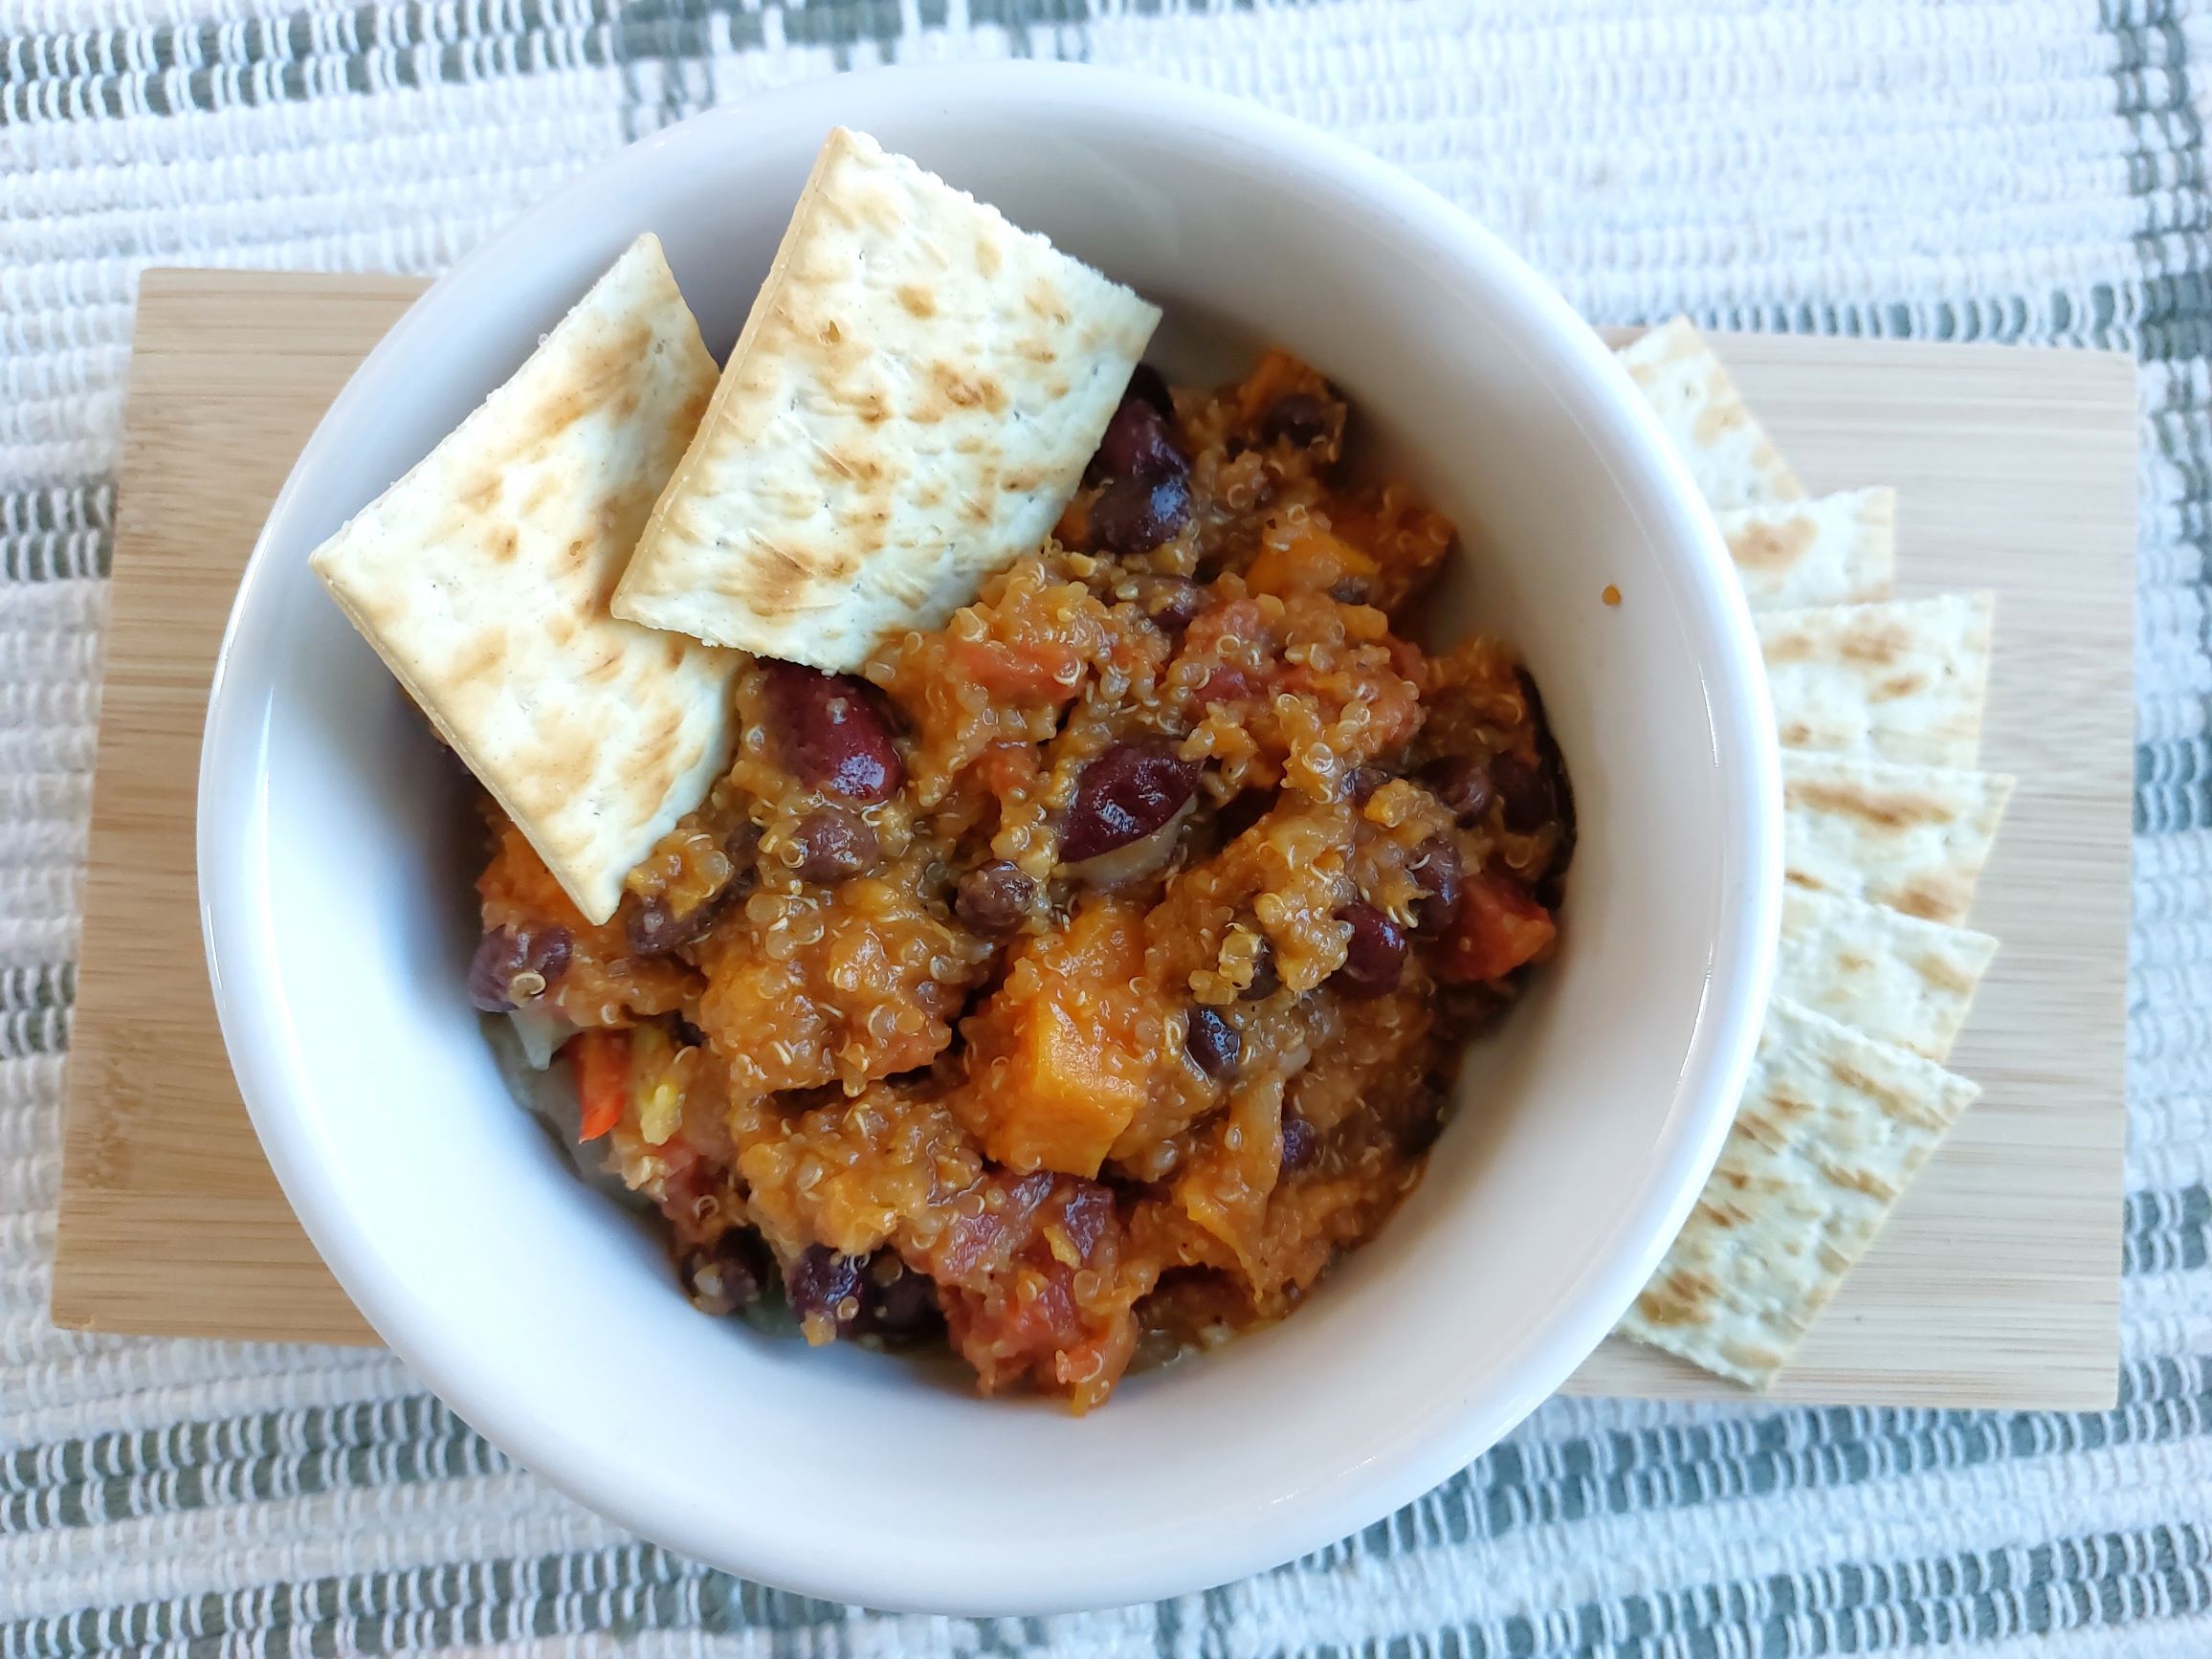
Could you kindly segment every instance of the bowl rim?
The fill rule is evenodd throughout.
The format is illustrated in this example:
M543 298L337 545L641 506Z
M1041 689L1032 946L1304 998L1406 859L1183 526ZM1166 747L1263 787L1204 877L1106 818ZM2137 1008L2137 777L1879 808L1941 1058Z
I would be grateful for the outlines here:
M1559 1386L1618 1320L1680 1228L1720 1151L1763 1019L1781 906L1781 822L1779 749L1754 626L1710 512L1654 416L1602 342L1560 295L1491 232L1405 173L1327 133L1226 95L1091 66L1012 60L982 64L902 66L800 82L695 116L605 157L516 218L425 291L355 371L295 461L248 558L218 650L204 731L196 808L196 868L204 946L221 1033L256 1135L302 1227L345 1292L391 1349L469 1423L553 1486L638 1533L744 1576L821 1599L916 1611L1043 1613L1158 1599L1221 1584L1317 1549L1414 1499L1477 1457ZM621 175L648 172L676 146L741 142L745 131L867 101L886 88L960 100L1043 92L1137 115L1171 100L1175 121L1335 184L1419 229L1464 279L1489 283L1493 299L1544 340L1641 479L1654 542L1679 550L1709 642L1699 647L1729 841L1711 976L1674 1094L1683 1110L1622 1234L1643 1240L1525 1358L1513 1386L1459 1403L1450 1434L1371 1460L1332 1484L1317 1484L1200 1560L1123 1537L1116 1559L1041 1587L1039 1575L983 1561L962 1581L918 1580L894 1559L797 1550L769 1523L748 1525L741 1505L716 1515L642 1513L628 1501L620 1464L535 1411L509 1407L494 1377L442 1321L428 1319L376 1261L371 1233L337 1203L316 1140L283 1090L282 1037L254 993L272 964L237 824L260 808L259 710L237 693L255 594L271 584L276 552L332 449L484 273Z

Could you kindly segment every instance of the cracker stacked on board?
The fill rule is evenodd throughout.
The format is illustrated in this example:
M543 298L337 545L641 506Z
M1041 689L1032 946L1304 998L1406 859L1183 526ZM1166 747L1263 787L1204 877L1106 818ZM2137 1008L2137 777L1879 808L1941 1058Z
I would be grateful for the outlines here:
M1980 1091L1942 1068L1998 941L1964 925L2013 781L1977 768L1990 659L1992 603L1987 593L1894 601L1894 495L1879 487L1811 498L1744 404L1712 347L1682 319L1639 338L1618 355L1655 410L1714 512L1750 602L1765 657L1782 751L1785 895L1774 996L1736 1120L1691 1218L1620 1327L1624 1334L1755 1387L1770 1382L1940 1139Z

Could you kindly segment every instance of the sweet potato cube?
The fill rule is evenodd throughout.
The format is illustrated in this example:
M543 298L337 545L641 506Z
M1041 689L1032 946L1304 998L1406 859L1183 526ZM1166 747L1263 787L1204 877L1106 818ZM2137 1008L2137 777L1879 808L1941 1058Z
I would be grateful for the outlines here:
M1109 1150L1147 1100L1162 1021L1158 999L1143 983L1144 954L1141 916L1128 906L1106 900L1078 912L1064 935L1025 940L999 991L963 1028L974 1056L970 1085L952 1103L991 1158L1019 1171L1047 1169L1086 1177L1095 1176Z
M1286 542L1266 544L1244 574L1250 591L1287 597L1297 591L1327 592L1347 580L1364 581L1373 578L1380 568L1375 560L1355 546L1326 532L1310 528Z

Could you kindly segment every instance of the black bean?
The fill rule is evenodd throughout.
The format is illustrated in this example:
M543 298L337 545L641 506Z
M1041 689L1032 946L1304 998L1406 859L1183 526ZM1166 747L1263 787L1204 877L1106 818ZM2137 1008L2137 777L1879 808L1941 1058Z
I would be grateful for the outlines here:
M1190 463L1177 443L1169 419L1146 401L1126 399L1111 417L1100 442L1095 459L1105 477L1159 479L1186 477Z
M540 927L521 926L495 928L482 936L468 973L468 985L475 1007L486 1012L506 1012L525 1004L533 1004L562 978L570 962L572 942L568 929L555 923Z
M1145 403L1164 416L1172 417L1175 411L1168 384L1160 371L1149 364L1139 363L1133 370L1122 395L1123 403L1135 400Z
M773 1256L760 1236L748 1228L734 1228L724 1232L709 1246L687 1251L679 1265L679 1278L689 1297L701 1311L718 1316L728 1315L758 1300L775 1272Z
M997 858L976 867L962 874L956 889L955 911L961 920L978 933L994 937L1007 935L1019 928L1026 919L1035 893L1035 882L1012 862Z
M705 1033L686 1017L679 1013L672 1016L672 1032L679 1046L692 1047L702 1047L707 1045L708 1039Z
M885 1249L871 1259L860 1278L860 1311L853 1324L854 1335L875 1338L888 1346L905 1346L929 1340L941 1334L944 1322L934 1279L910 1268L893 1251Z
M1288 1175L1310 1164L1317 1155L1320 1147L1320 1137L1311 1124L1294 1115L1285 1114L1281 1121L1282 1151L1280 1164L1280 1175Z
M785 1289L792 1310L803 1321L819 1316L832 1324L840 1333L849 1328L859 1316L866 1257L845 1255L819 1245L811 1245L785 1270Z
M763 659L769 707L785 763L806 785L863 805L887 800L903 783L903 768L888 724L863 682L780 660Z
M641 899L625 926L631 949L639 955L663 955L703 938L730 904L756 885L756 872L749 866L741 866L729 881L689 911L674 912L666 899L657 896Z
M1215 817L1222 843L1234 840L1258 823L1277 803L1280 791L1270 789L1247 789L1226 801Z
M1131 555L1147 551L1172 539L1190 520L1191 499L1187 486L1181 476L1151 479L1136 476L1117 477L1091 507L1089 518L1090 536L1095 544L1113 554Z
M1517 834L1530 834L1541 829L1558 814L1551 782L1540 763L1510 752L1493 758L1488 771L1501 805L1501 818L1506 830Z
M1345 787L1352 801L1363 806L1382 784L1389 780L1390 774L1382 767L1370 764L1362 764L1353 768L1345 777Z
M1525 668L1515 671L1535 732L1535 745L1539 767L1549 782L1551 801L1560 830L1546 869L1537 877L1536 892L1539 901L1556 910L1563 896L1563 878L1577 842L1577 824L1574 795L1562 756L1549 724L1540 692Z
M1215 1082L1226 1082L1235 1075L1241 1056L1242 1039L1236 1028L1213 1008L1201 1006L1192 1007L1187 1022L1186 1051L1202 1073Z
M1372 589L1367 579L1360 577L1348 577L1336 582L1329 590L1331 599L1343 605L1363 606L1368 603Z
M1200 773L1200 763L1178 757L1172 741L1162 738L1117 744L1090 763L1082 775L1062 834L1061 858L1074 864L1107 852L1158 830L1194 796Z
M1431 1148L1441 1134L1444 1123L1442 1095L1438 1094L1425 1097L1417 1102L1410 1114L1400 1118L1391 1128L1392 1139L1401 1153L1410 1159L1422 1156Z
M1294 393L1278 400L1262 418L1260 432L1264 443L1284 442L1297 449L1308 449L1333 440L1339 431L1343 413L1342 406L1312 393Z
M1432 934L1446 926L1458 911L1465 869L1457 845L1447 835L1436 835L1425 842L1406 865L1406 874L1423 888L1426 896L1412 906L1412 922L1417 931Z
M1461 824L1471 826L1482 818L1495 795L1490 774L1480 763L1464 755L1448 755L1427 763L1417 772L1421 780L1455 816Z
M1407 947L1404 930L1380 909L1364 901L1357 901L1338 912L1338 918L1351 927L1346 959L1331 982L1342 995L1361 1000L1382 996L1395 988L1401 978Z
M1241 994L1242 1001L1257 1001L1272 995L1281 986L1272 943L1263 938L1259 954L1254 962L1251 978Z
M829 886L862 874L875 866L881 852L876 830L859 813L833 807L825 807L807 811L792 829L792 844L801 857L793 872L802 879Z
M1155 627L1171 635L1181 635L1206 606L1206 594L1197 583L1185 578L1161 578L1139 597L1144 615Z

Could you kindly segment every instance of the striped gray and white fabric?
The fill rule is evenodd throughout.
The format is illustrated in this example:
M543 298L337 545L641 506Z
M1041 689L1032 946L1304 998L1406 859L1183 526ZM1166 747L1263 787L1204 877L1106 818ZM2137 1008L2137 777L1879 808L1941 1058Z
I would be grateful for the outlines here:
M0 0L0 1659L108 1651L320 1653L556 1646L658 1653L1747 1655L1961 1649L2139 1655L2212 1653L2212 207L2203 140L2212 30L2187 0L1746 5L1743 0L1338 0L1207 6L1176 0ZM1506 233L1597 320L1640 321L1681 309L1717 326L2115 345L2143 363L2136 880L2122 1405L2109 1414L1954 1413L1552 1403L1499 1449L1402 1515L1310 1559L1203 1598L1060 1621L891 1619L762 1592L630 1538L512 1469L382 1355L63 1336L44 1319L112 487L136 272L147 262L437 271L577 166L678 116L775 82L886 61L1006 55L1074 56L1232 90L1338 131L1415 173Z

